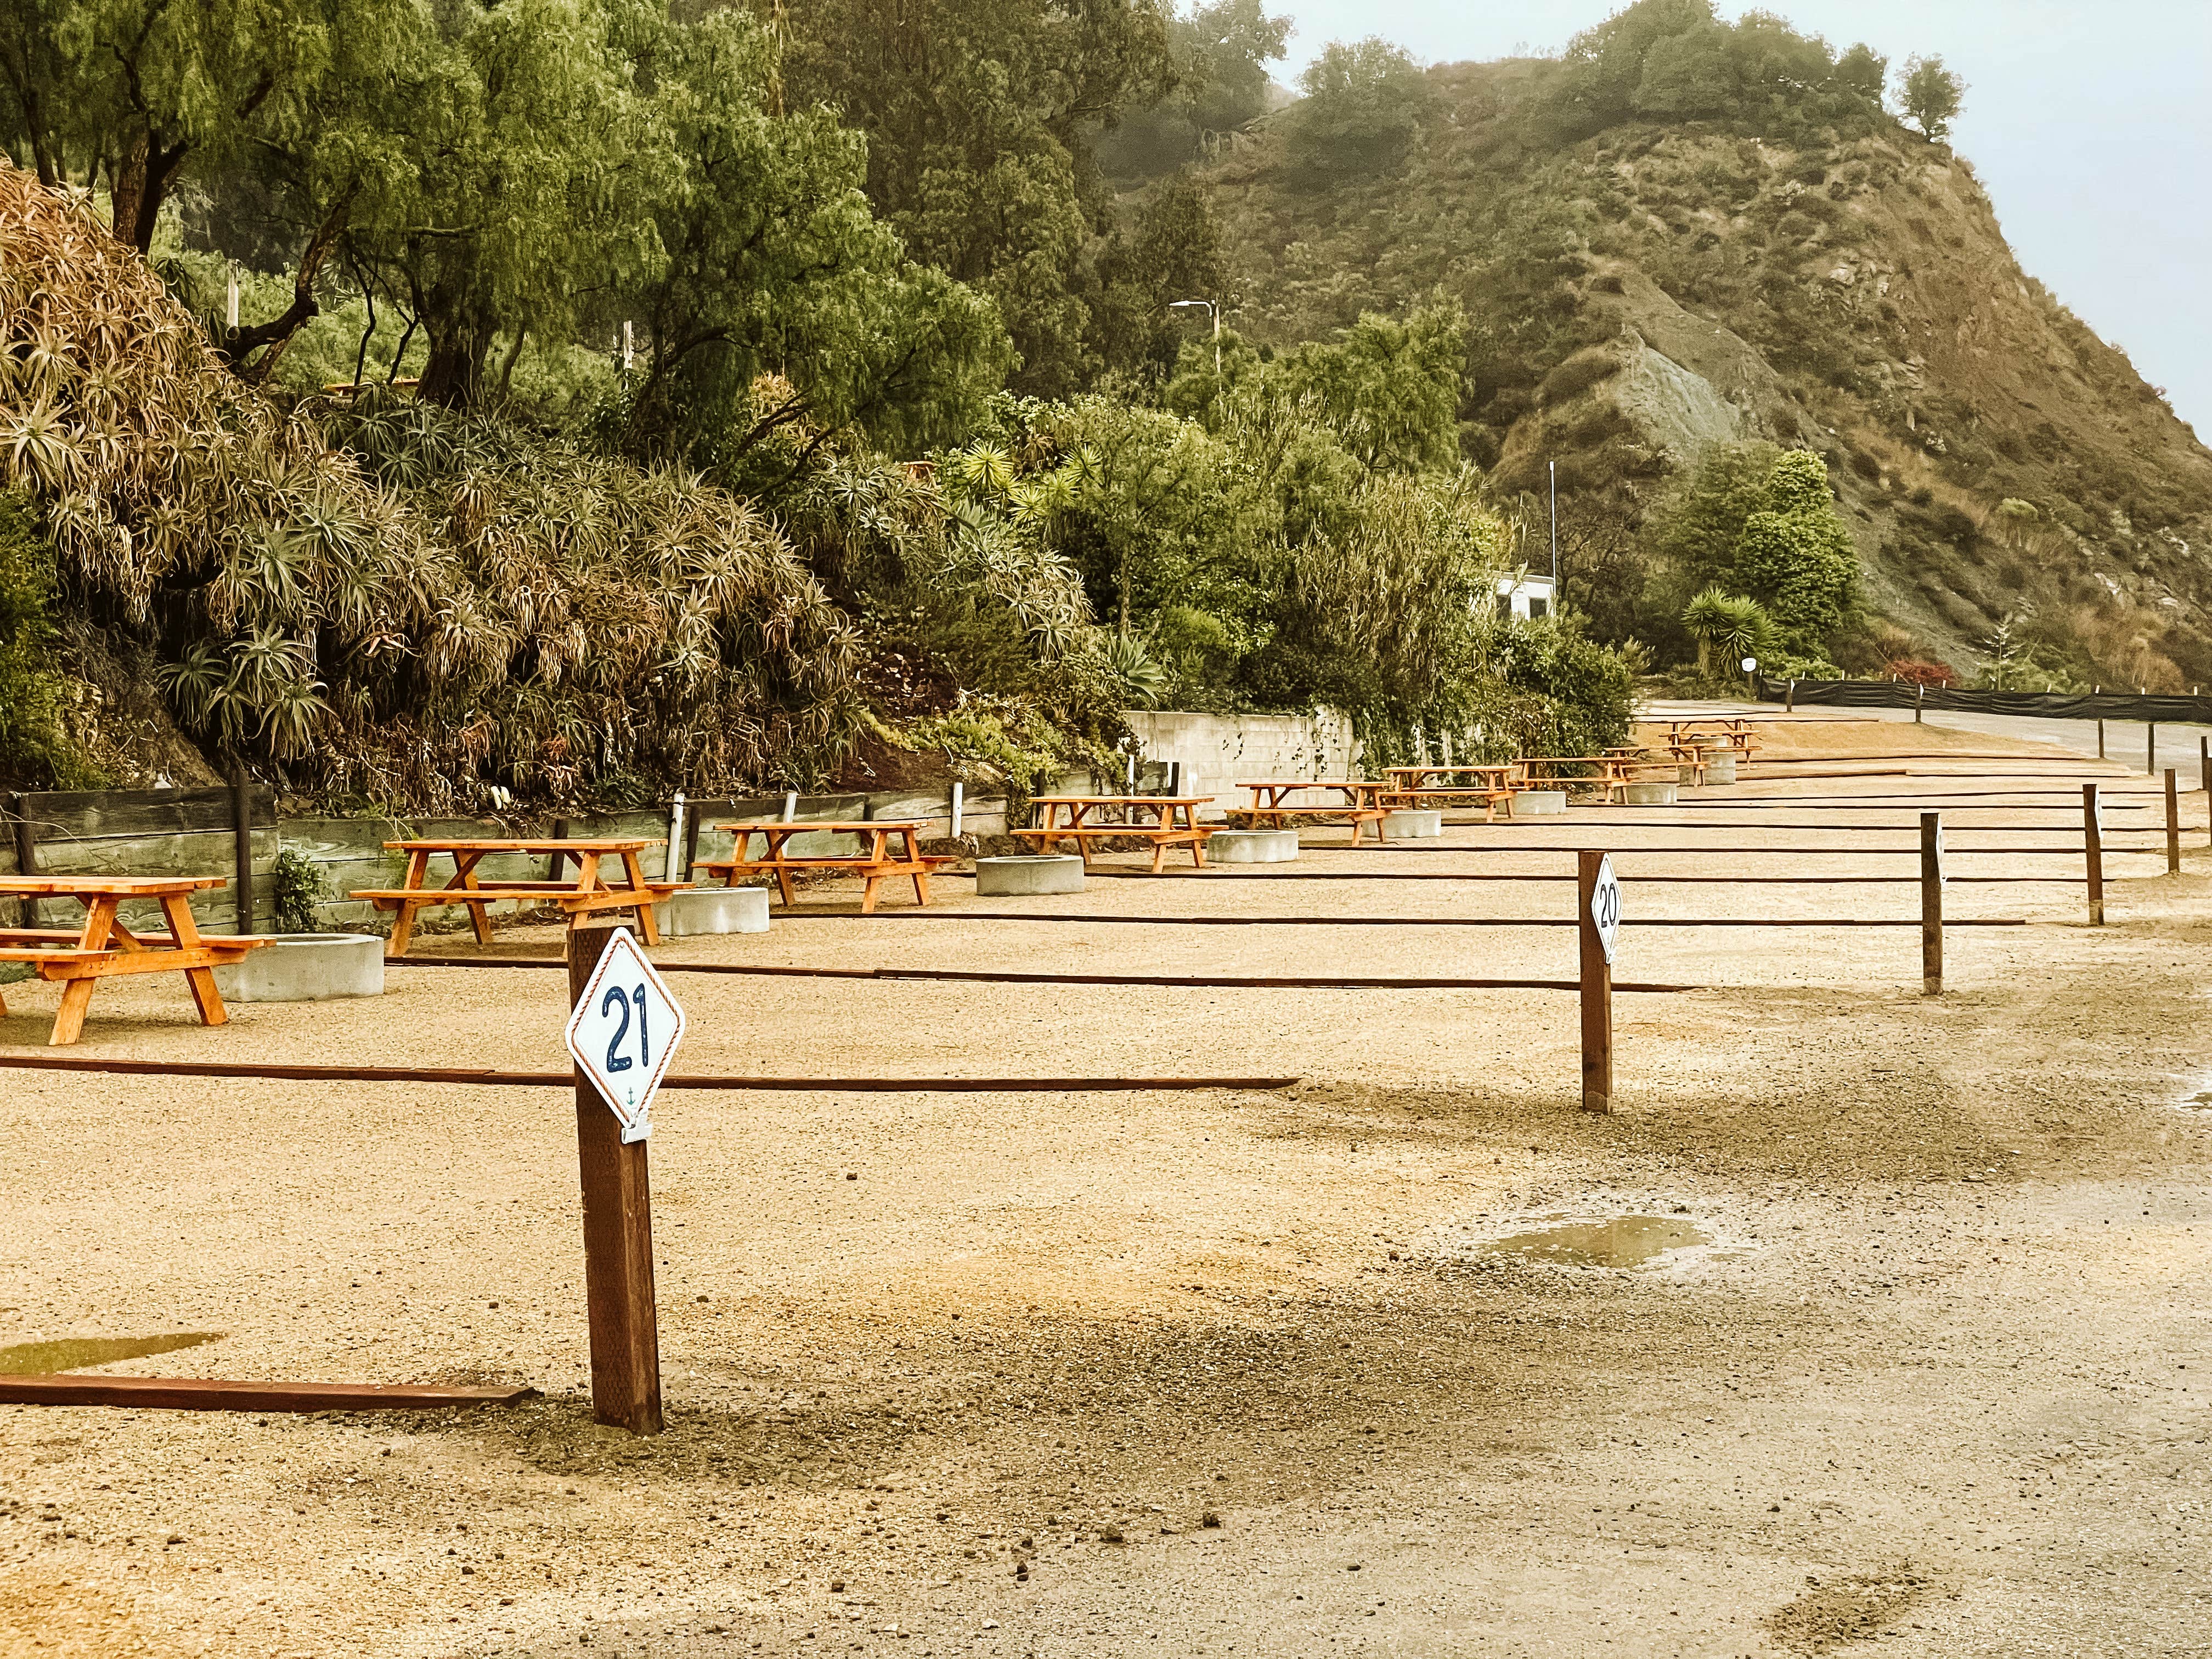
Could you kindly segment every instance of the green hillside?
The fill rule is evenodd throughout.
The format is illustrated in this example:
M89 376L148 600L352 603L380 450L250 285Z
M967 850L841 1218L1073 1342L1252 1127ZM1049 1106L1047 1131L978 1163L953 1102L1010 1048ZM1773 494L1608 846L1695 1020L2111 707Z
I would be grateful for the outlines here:
M1939 654L1968 672L2008 614L2051 666L2079 678L2173 687L2212 681L2212 641L2203 621L2212 456L2132 366L2018 266L1968 160L1881 110L1880 59L1828 52L1765 20L1721 27L1701 4L1648 0L1553 60L1436 66L1346 64L1337 83L1254 125L1250 139L1200 173L1234 274L1233 327L1255 345L1280 349L1347 325L1366 310L1399 314L1441 295L1464 307L1471 321L1462 444L1503 500L1540 490L1557 462L1568 591L1608 635L1679 648L1679 597L1640 532L1674 477L1716 444L1763 440L1822 454L1862 556L1872 628L1838 646L1850 669L1877 672L1885 655Z

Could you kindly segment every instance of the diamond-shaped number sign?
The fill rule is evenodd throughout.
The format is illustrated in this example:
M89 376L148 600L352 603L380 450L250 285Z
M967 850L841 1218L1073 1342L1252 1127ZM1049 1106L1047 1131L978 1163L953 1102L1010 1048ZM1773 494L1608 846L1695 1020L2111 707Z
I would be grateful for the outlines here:
M650 1136L649 1106L685 1030L685 1015L629 929L613 931L566 1029L566 1046L583 1073L589 1078L622 1124L621 1139L625 1143L646 1140Z
M1616 940L1621 916L1620 889L1608 855L1601 860L1591 892L1589 913L1608 967L1613 963Z

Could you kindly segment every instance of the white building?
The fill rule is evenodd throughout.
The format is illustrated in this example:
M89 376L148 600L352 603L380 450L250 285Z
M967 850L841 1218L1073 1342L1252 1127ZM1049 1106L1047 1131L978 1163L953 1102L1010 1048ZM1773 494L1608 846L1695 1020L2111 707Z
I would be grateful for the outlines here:
M1551 576L1536 574L1526 570L1497 578L1497 595L1512 616L1526 619L1541 618L1553 613L1555 608L1554 581Z

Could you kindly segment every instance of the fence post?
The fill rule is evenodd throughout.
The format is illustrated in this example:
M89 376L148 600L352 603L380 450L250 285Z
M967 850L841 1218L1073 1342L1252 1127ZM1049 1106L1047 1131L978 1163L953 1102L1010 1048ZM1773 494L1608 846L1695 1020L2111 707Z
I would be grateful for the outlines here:
M39 874L36 827L30 816L27 793L17 793L12 796L13 829L18 874L27 878ZM20 902L19 926L33 929L40 926L40 907L37 897L26 895Z
M2104 718L2100 717L2097 720L2098 757L2101 760L2106 758L2106 729Z
M2105 922L2099 786L2094 783L2082 786L2087 887L2090 925L2101 927Z
M234 899L236 916L234 933L248 935L253 932L254 880L252 838L252 781L242 757L234 757L232 767L232 798L234 849Z
M1592 903L1605 854L1601 850L1583 849L1578 852L1579 979L1582 1089L1582 1110L1607 1115L1612 1112L1613 1074L1612 973L1595 920Z
M556 881L562 878L568 856L565 853L556 850L549 854L547 880ZM556 817L552 823L550 833L552 840L564 840L568 837L569 820L564 817Z
M949 807L949 832L951 838L957 841L963 834L963 822L964 789L963 782L956 781L951 784Z
M1920 832L1923 994L1931 997L1942 994L1943 970L1942 893L1943 890L1942 813L1923 811L1920 816Z
M1794 713L1794 701L1796 681L1794 678L1789 681L1785 699L1785 713Z
M691 878L693 866L696 862L702 822L705 811L697 803L694 803L692 811L687 822L684 838L684 877L687 880Z
M646 1141L622 1143L620 1121L579 1066L574 1071L574 1098L586 1256L585 1270L593 1406L595 1420L643 1435L660 1433L662 1420ZM577 927L568 935L567 964L571 1007L584 995L613 927L602 925Z
M2181 870L2180 846L2176 769L2167 768L2164 774L2167 864L2169 874L2179 874Z
M1915 724L1923 723L1925 685L1924 682L1916 682L1916 693L1914 704L1915 716Z
M2156 721L2147 722L2147 775L2155 776L2157 773L2155 738Z

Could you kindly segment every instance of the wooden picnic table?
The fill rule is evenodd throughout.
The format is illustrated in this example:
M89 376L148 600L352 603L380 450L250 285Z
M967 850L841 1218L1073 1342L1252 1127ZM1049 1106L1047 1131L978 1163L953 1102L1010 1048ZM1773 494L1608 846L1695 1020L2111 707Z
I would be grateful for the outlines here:
M1390 781L1381 799L1384 806L1415 805L1431 799L1442 802L1478 800L1484 805L1486 821L1494 821L1497 806L1502 804L1511 819L1513 798L1524 786L1516 762L1408 765L1384 769ZM1474 784L1455 784L1431 780L1474 778Z
M937 867L958 862L957 856L921 854L917 838L926 822L901 820L818 821L776 821L722 823L714 827L732 834L736 842L732 858L696 862L695 870L720 876L732 886L743 878L764 872L774 873L786 907L794 903L792 872L809 868L836 870L863 876L862 914L872 914L882 880L902 874L912 877L918 904L929 903L928 878ZM787 851L788 842L807 833L857 836L860 844L854 852L793 855ZM753 836L762 836L764 853L757 859L750 853Z
M1550 782L1563 787L1579 786L1595 789L1608 802L1619 793L1625 800L1625 786L1638 781L1638 773L1660 769L1674 775L1682 765L1693 768L1698 783L1703 784L1703 757L1680 759L1645 759L1635 755L1607 754L1595 756L1543 757L1525 757L1519 763L1530 783ZM1557 769L1569 765L1597 768L1594 775L1564 775Z
M1040 796L1031 800L1041 814L1036 826L1014 831L1015 837L1032 842L1040 853L1048 854L1063 841L1073 842L1089 867L1092 841L1120 836L1148 841L1152 847L1152 872L1160 874L1170 847L1188 845L1196 867L1204 868L1206 843L1214 831L1197 825L1195 811L1212 796ZM1110 824L1097 815L1114 807L1123 809L1124 822Z
M1316 781L1312 780L1268 780L1239 782L1237 787L1252 792L1251 805L1231 813L1252 828L1284 828L1286 820L1303 817L1316 820L1349 820L1352 828L1352 845L1359 844L1365 824L1374 823L1378 844L1382 839L1381 823L1387 812L1381 798L1388 785L1378 780ZM1337 804L1288 804L1287 797L1310 789L1331 792L1342 798Z
M647 945L660 943L653 906L689 883L647 880L639 857L645 848L662 843L647 838L456 838L387 841L384 848L408 854L406 875L398 889L356 890L350 895L398 914L386 952L388 960L404 957L411 940L416 914L427 908L467 906L475 938L480 945L491 942L489 905L503 900L550 904L561 908L572 927L578 917L609 911L631 911ZM494 854L545 855L549 860L549 878L541 880L480 876L477 866ZM453 859L455 874L442 888L427 885L430 860L441 855ZM602 868L611 860L622 884L610 883ZM573 878L562 874L563 864L573 858L577 866Z
M1759 745L1758 738L1745 719L1739 717L1707 716L1666 720L1669 750L1679 753L1683 746L1703 741L1708 744L1724 744L1747 760Z
M0 929L0 960L29 963L43 979L65 984L48 1044L64 1047L78 1041L94 989L100 979L117 975L167 971L184 972L203 1024L225 1024L228 1018L210 968L230 963L270 941L255 937L203 937L190 910L190 894L225 886L223 878L59 876L0 878L0 896L73 898L86 907L86 918L80 929L24 927ZM167 933L130 928L117 918L118 907L125 902L149 900L158 902L167 924Z

